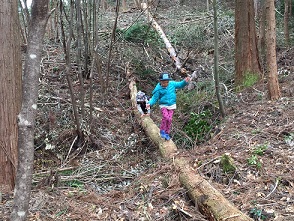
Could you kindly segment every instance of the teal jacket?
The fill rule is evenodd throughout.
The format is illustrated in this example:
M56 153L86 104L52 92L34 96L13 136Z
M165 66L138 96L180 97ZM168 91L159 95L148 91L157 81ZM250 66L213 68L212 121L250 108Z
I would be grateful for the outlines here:
M173 81L169 81L169 83L167 87L165 88L160 85L160 83L158 83L152 93L152 96L148 103L152 106L159 100L159 105L163 105L170 106L176 104L176 89L184 88L188 83L184 80L183 80L179 82Z

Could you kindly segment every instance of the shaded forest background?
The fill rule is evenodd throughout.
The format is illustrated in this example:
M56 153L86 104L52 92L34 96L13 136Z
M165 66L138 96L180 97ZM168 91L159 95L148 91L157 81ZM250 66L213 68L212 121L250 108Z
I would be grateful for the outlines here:
M208 220L197 209L197 205L193 205L178 180L177 173L170 165L162 160L156 147L148 138L134 117L129 95L127 69L131 70L132 76L136 78L138 89L150 94L158 80L158 74L164 71L171 73L176 81L183 77L177 74L167 51L141 11L129 5L127 9L119 14L110 60L110 68L108 65L110 41L115 15L114 2L109 2L108 9L100 11L97 54L99 62L83 57L81 61L87 61L88 72L84 65L82 71L85 77L93 70L93 117L89 125L90 108L90 79L85 78L85 116L81 122L83 134L82 139L77 139L68 84L65 75L66 64L60 36L51 30L53 24L49 22L44 44L41 71L35 144L35 171L33 180L34 184L30 206L29 220ZM215 97L213 75L213 27L212 12L207 10L206 2L198 1L171 5L161 0L152 12L169 38L188 70L197 71L197 79L191 83L187 89L178 91L178 108L175 114L171 136L183 156L190 156L190 164L242 211L257 220L292 220L294 215L293 200L293 147L294 143L293 116L293 59L294 51L292 34L289 48L284 45L282 6L277 7L277 60L282 98L277 101L268 101L265 79L258 83L249 78L243 91L235 92L233 79L234 71L234 3L230 1L219 4L219 24L220 75L222 86L222 94L228 113L225 119L220 118ZM78 98L82 87L78 78L79 68L75 53L77 49L77 40L72 43L72 74L74 94ZM12 195L2 195L1 212L5 221L12 202ZM237 169L232 173L221 165L227 154L233 158ZM160 119L159 108L155 106L150 117L159 125ZM78 109L81 115L81 104L79 100ZM290 22L292 33L294 24Z

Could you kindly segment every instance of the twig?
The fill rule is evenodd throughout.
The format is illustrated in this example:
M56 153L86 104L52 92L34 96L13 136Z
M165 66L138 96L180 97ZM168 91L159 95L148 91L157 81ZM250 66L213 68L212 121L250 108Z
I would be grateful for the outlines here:
M74 144L78 138L78 136L76 136L73 141L71 145L67 155L64 161L65 163L63 165L65 165L70 153ZM62 167L64 166L60 166Z
M178 210L184 214L190 217L190 218L194 217L192 215L181 208L179 207L177 207L177 211Z
M235 217L239 217L241 214L234 214L236 215L232 215L223 219L224 221Z
M266 199L276 190L276 189L278 185L279 181L279 179L276 179L275 185L271 192L265 197L263 198Z
M68 170L73 170L79 167L76 166L74 167L59 168L55 169L56 172L60 172ZM46 174L50 173L49 169L48 171L38 172L39 173L34 173L34 175L39 175Z
M201 168L202 167L203 167L208 164L209 164L214 161L220 158L220 156L218 156L214 158L206 163L201 165L198 167L197 166L197 170Z

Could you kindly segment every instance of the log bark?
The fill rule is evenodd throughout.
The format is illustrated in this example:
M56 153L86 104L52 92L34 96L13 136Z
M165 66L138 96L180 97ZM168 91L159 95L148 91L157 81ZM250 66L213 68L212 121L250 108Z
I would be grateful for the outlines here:
M210 220L223 221L252 221L252 219L247 216L240 211L232 204L226 199L222 195L219 191L218 191L207 181L193 170L194 169L189 166L189 162L185 158L181 157L177 157L177 148L172 140L166 141L162 139L159 134L159 129L153 121L149 116L142 117L136 107L136 96L137 92L136 83L132 78L129 85L131 101L136 117L142 126L146 133L150 138L158 147L160 151L161 156L167 160L173 160L175 170L179 172L179 178L182 185L186 188L191 199L198 206L200 211L204 214L209 217ZM131 76L131 74L127 72L127 76Z

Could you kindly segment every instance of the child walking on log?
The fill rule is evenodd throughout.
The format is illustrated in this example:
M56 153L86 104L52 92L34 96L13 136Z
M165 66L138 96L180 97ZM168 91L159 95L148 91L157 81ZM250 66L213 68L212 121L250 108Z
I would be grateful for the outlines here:
M155 104L159 99L159 106L161 111L162 117L161 123L160 126L160 136L166 140L170 140L170 135L169 137L171 127L173 114L175 109L176 109L176 89L184 88L188 83L190 81L190 77L187 77L183 80L178 82L176 81L172 81L168 73L161 73L159 77L159 82L156 86L152 93L152 97L151 98L147 103L147 108L149 108Z

